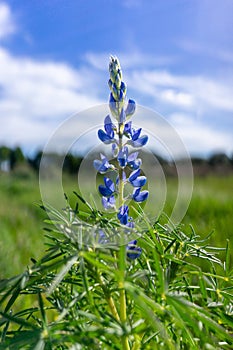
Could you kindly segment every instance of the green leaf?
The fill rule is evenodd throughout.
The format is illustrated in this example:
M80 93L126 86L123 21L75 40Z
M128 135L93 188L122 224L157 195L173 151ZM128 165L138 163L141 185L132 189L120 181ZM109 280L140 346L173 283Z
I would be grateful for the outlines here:
M57 275L51 284L48 290L47 291L47 295L50 295L55 289L58 285L63 279L68 272L76 261L77 261L77 255L75 255L71 257L70 256L68 260L61 270Z
M36 330L38 329L34 324L30 323L24 319L22 318L20 318L10 314L5 313L7 312L1 312L0 310L0 315L6 320L17 324L24 327L34 329L32 330Z

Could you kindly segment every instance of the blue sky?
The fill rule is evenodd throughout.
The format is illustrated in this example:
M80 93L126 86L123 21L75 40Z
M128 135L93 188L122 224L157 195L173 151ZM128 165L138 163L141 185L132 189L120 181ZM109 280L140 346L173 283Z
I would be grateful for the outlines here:
M108 101L108 59L110 54L117 55L121 62L125 80L128 86L128 97L134 98L139 104L159 112L178 132L192 155L208 154L215 151L233 152L233 0L117 0L85 0L23 0L0 0L0 116L1 120L0 143L11 146L20 145L27 152L43 147L59 124L74 113Z

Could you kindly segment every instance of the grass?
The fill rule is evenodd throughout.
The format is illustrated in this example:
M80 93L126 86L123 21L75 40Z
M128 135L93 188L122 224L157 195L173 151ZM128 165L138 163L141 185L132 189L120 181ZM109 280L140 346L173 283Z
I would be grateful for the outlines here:
M45 241L43 234L43 220L45 216L43 212L37 205L40 201L40 195L37 175L33 173L17 173L13 174L0 174L0 191L1 195L0 210L0 279L12 276L23 271L30 262L30 258L38 259L44 253L45 247L44 245ZM186 231L190 223L194 228L196 233L203 237L215 230L211 239L215 246L226 247L226 239L230 239L230 244L232 249L231 237L233 236L232 228L233 206L233 198L230 191L233 185L233 176L223 177L219 177L213 175L206 177L201 177L195 178L194 185L193 196L187 212L182 222ZM176 193L176 180L168 177L167 182L168 195L165 206L164 211L169 215ZM76 188L76 179L65 177L65 191L70 195Z

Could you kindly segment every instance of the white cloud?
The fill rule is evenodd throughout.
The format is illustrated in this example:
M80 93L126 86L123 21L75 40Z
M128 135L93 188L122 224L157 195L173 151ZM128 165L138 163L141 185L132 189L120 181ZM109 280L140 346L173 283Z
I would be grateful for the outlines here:
M16 25L14 21L12 13L9 7L6 3L2 2L0 2L0 39L4 38L11 34L15 32L16 28Z
M229 112L233 112L233 101L232 97L233 93L233 85L229 82L215 79L203 76L175 75L163 70L151 70L136 71L131 74L128 74L128 83L141 93L145 93L155 98L154 100L161 99L168 103L186 108L191 108L196 111L201 108L203 112L207 111L211 108L216 110L217 109Z
M52 61L41 61L27 57L17 57L0 47L0 119L2 127L0 131L0 143L43 146L60 123L74 113L107 101L108 94L106 81L107 77L106 72L108 61L108 56L104 54L86 54L86 63L76 69L65 63ZM169 114L173 108L179 112L171 116L172 123L191 152L205 152L209 150L218 148L229 150L233 142L230 132L217 130L211 123L207 124L203 119L195 120L200 108L203 116L208 113L219 111L219 115L233 111L233 89L230 82L216 80L203 76L175 75L166 70L152 68L145 70L143 55L139 53L132 58L135 65L130 66L130 57L126 53L123 57L122 65L126 66L124 78L131 91L135 89L135 95L141 96L141 101L153 98L154 104L147 107L155 108L158 102L161 108ZM80 129L84 130L97 123L101 122L105 115L100 113L98 122L96 116L86 116L79 125ZM163 136L171 139L166 130L159 129ZM152 64L150 57L146 55L147 64ZM106 100L102 101L103 91L105 92Z
M171 115L169 119L171 123L175 128L183 140L188 150L193 154L197 153L201 154L221 150L228 152L232 152L233 137L232 133L223 132L212 128L210 126L195 120L191 115L184 114L180 113L175 113Z
M26 145L34 140L36 144L43 145L46 140L60 121L65 119L74 113L95 105L101 102L99 98L91 88L91 83L97 87L97 78L93 72L84 68L75 69L64 63L50 61L44 62L27 58L16 57L0 47L0 119L2 127L0 133L0 143L13 144L21 144Z
M185 107L193 106L193 96L188 93L184 92L178 92L172 89L166 89L160 92L160 96L164 101L172 104L179 105Z

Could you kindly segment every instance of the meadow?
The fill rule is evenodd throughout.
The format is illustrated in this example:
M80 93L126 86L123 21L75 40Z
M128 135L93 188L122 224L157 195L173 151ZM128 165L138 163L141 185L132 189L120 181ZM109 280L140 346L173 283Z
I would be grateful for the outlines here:
M46 249L43 229L44 225L45 214L39 206L41 200L40 195L38 177L34 172L29 171L27 172L17 172L9 174L1 173L0 178L0 191L1 195L0 210L0 280L22 272L31 262L31 258L36 259L40 258ZM225 247L227 238L229 241L230 247L233 248L232 244L233 228L233 198L231 192L233 185L233 176L217 176L211 174L204 177L195 177L192 199L186 214L181 224L182 230L188 234L191 230L191 226L200 237L204 237L213 232L210 241L214 246L221 247ZM176 181L171 177L167 177L167 184L168 198L163 212L168 215L171 211L171 206L174 201ZM68 175L65 179L65 191L72 197L72 191L77 191L76 179Z

